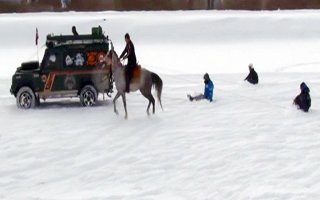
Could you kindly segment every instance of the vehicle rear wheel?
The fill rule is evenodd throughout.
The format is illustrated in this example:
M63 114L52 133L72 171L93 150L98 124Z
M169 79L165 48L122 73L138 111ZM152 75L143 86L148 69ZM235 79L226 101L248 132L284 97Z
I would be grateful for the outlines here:
M95 88L91 85L85 85L87 86L83 87L80 93L80 101L82 105L82 106L87 107L94 106L97 100L97 92Z
M36 100L35 95L31 88L29 87L21 87L18 92L16 98L16 102L18 107L23 109L27 109L34 108L36 103Z

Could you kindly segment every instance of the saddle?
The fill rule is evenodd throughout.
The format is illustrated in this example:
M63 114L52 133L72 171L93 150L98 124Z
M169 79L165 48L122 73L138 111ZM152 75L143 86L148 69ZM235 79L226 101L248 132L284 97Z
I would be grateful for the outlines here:
M137 65L133 70L132 75L132 79L135 79L140 77L141 73L141 65Z
M141 67L140 65L136 65L132 70L130 75L127 69L125 73L126 83L126 92L127 92L131 91L129 90L130 84L132 84L138 82L139 82L141 75Z

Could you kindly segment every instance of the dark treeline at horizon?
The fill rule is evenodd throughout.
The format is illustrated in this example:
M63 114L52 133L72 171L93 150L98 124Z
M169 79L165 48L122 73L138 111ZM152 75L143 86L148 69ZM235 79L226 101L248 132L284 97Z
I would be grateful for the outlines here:
M21 12L32 12L53 11L51 12L60 11L92 11L115 10L123 11L128 10L203 10L207 9L228 10L265 10L288 9L320 9L320 0L89 0L91 1L85 0L0 0L0 12L4 13Z

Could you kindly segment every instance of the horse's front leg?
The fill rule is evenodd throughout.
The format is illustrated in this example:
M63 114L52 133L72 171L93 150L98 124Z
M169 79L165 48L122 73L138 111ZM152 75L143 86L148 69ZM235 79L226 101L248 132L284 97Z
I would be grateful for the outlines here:
M119 98L121 94L118 92L117 93L113 100L114 107L114 111L117 115L118 113L116 106L116 100Z
M125 112L125 119L129 118L128 117L127 111L126 100L126 96L124 92L121 96L122 96L123 103Z

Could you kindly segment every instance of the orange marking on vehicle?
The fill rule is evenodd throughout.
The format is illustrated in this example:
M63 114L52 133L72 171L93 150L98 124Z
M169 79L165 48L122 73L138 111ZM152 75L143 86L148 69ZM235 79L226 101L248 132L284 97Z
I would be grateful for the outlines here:
M49 75L46 82L45 86L45 90L51 91L54 81L56 74L54 73L49 73Z
M47 76L46 75L42 75L41 78L41 80L45 83L47 80Z

